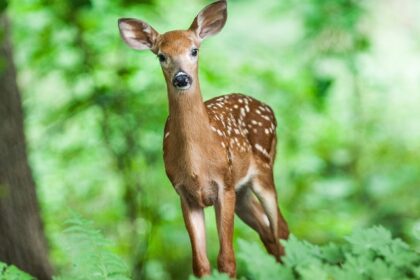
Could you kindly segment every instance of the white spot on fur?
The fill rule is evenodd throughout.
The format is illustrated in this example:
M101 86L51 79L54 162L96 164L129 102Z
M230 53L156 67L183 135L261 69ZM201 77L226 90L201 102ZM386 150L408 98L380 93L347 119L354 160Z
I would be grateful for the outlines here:
M269 158L270 158L270 157L266 149L264 149L261 145L257 144L256 144L253 146L257 149L256 150L260 152L265 156Z

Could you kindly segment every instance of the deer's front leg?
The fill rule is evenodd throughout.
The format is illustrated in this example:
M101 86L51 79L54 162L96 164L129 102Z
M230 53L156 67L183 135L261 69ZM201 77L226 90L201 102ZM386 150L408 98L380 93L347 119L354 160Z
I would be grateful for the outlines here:
M233 247L234 216L235 204L236 195L234 190L224 190L219 192L218 198L215 205L217 224L218 233L219 237L220 247L218 258L218 268L220 272L226 273L232 278L236 277L236 265L234 252Z
M181 203L184 220L186 227L188 231L191 243L192 249L193 267L193 271L195 276L200 277L210 274L210 265L207 257L206 248L206 238L204 218L204 213L203 208L196 206L191 205L181 197Z

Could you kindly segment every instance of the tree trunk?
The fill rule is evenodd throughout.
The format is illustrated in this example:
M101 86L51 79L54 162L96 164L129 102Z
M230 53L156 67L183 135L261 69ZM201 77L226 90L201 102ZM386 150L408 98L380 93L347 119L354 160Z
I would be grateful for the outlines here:
M40 217L33 178L27 161L26 148L23 127L23 116L19 92L17 87L15 67L13 63L8 22L5 12L0 12L0 261L14 265L39 279L51 279L52 271L47 255L47 248Z

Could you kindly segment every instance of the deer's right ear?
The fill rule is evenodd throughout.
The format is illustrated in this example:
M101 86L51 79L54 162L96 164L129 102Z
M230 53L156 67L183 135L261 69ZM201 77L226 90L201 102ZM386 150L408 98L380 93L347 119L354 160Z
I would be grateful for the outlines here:
M199 12L189 29L193 31L198 37L201 40L216 34L223 28L226 22L227 18L227 4L226 0L220 0L209 5Z
M118 20L118 23L120 34L125 43L132 48L139 50L151 49L153 51L159 33L146 23L140 20L129 18L122 18Z

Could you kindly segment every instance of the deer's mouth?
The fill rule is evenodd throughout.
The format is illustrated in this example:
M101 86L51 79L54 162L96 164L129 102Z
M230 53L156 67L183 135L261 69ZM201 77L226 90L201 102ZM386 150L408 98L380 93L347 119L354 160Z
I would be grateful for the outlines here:
M184 90L189 89L192 83L192 78L187 74L185 72L179 71L180 72L176 73L172 81L172 83L174 87L180 90Z

